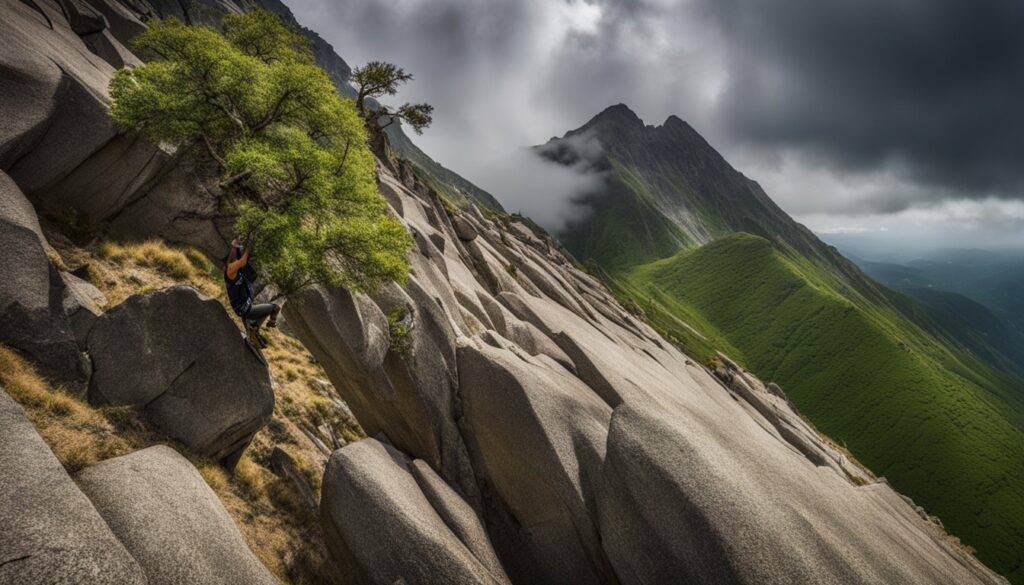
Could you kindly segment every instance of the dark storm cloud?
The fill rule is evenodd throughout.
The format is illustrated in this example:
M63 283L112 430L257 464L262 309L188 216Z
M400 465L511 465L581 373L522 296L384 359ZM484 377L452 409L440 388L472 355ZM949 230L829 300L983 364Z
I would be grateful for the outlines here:
M578 126L610 104L626 102L649 124L661 123L671 113L686 119L741 170L763 183L774 199L799 219L821 217L845 230L846 219L902 216L920 207L941 218L942 204L972 198L996 211L998 199L1024 199L1024 1L952 0L452 0L287 0L301 21L324 35L352 65L382 57L412 70L417 79L398 96L403 101L428 101L436 106L435 123L417 143L437 159L491 191L511 209L522 210L553 227L582 209L572 203L589 186L533 161L523 149Z
M837 166L839 170L869 171L888 166L903 170L911 180L940 188L943 195L1024 197L1024 3L1017 1L910 0L796 0L769 2L754 0L702 0L701 10L721 31L730 75L717 112L730 137L760 145L797 149ZM898 199L877 202L896 211L907 203Z

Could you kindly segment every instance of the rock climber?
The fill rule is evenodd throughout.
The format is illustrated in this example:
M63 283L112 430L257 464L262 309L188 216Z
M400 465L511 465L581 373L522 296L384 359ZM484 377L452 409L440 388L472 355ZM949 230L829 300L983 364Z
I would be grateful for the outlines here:
M245 326L246 337L253 346L258 349L267 346L267 340L259 331L262 324L269 317L266 327L275 328L280 306L273 303L254 304L256 272L249 264L251 250L247 249L237 237L231 243L231 248L225 260L224 277L228 296L233 309L242 319Z

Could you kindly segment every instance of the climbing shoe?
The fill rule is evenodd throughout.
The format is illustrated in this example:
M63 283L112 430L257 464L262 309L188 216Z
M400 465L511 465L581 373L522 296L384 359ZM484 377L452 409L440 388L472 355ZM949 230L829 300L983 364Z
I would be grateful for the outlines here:
M270 316L266 326L269 328L277 328L277 320L281 310L281 306L275 306L275 310Z

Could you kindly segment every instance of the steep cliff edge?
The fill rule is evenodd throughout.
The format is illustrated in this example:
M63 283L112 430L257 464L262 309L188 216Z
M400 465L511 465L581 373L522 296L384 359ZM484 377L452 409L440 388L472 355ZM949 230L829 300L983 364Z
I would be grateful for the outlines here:
M457 211L401 164L397 174L380 164L377 175L382 196L414 237L409 282L382 287L371 295L318 287L285 305L286 324L317 359L370 438L347 445L331 454L319 508L325 536L345 579L387 583L442 575L452 582L537 583L788 582L829 583L998 583L1002 580L959 548L905 498L850 460L801 419L778 388L767 386L722 357L713 372L679 350L630 313L547 236L512 216L486 218L473 204ZM4 88L0 119L33 124L0 127L0 162L37 210L74 212L110 234L129 224L136 234L194 245L214 253L227 231L206 210L201 169L186 168L172 155L111 130L105 116L105 79L113 69L91 52L56 2L0 0L0 80ZM174 455L161 449L101 463L84 475L82 491L66 482L91 531L102 534L124 572L139 576L132 559L151 571L160 567L162 533L134 534L129 529L149 512L171 519L183 511L138 494L128 505L118 504L118 477L146 474L162 494L182 495L161 480ZM0 498L13 503L21 445L46 452L29 426L19 422L18 433L0 433ZM0 575L24 582L16 540L0 539ZM193 534L212 528L192 509L176 527ZM2 505L0 513L32 524L33 507ZM213 503L220 538L239 540ZM252 570L248 556L234 547L228 550ZM183 486L205 494L193 475ZM53 460L47 471L66 481ZM350 516L367 528L354 532ZM74 111L72 98L89 107Z

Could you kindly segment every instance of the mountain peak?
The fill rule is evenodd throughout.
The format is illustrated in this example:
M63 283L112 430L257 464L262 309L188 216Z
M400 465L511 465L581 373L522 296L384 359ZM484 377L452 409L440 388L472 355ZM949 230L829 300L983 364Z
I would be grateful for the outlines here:
M638 115L625 104L620 103L611 106L602 111L592 118L584 127L590 127L599 124L625 124L642 127L644 124Z
M608 107L597 115L597 117L604 117L608 116L623 117L631 119L640 120L636 113L631 110L625 103L619 103Z
M663 125L667 127L680 126L687 128L692 128L688 123L680 118L674 114L668 116Z

